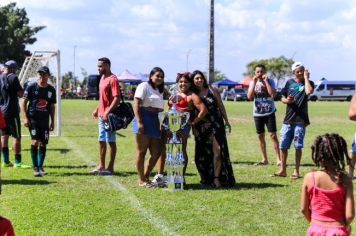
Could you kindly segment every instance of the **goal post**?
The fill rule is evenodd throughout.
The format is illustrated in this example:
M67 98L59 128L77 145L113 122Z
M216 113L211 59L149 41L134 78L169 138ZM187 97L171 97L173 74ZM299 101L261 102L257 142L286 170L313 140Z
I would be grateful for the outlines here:
M45 66L49 67L51 74L48 82L55 87L57 104L56 105L55 125L55 129L52 134L56 136L61 136L61 88L62 82L60 68L60 51L58 50L56 51L34 51L31 56L26 57L21 69L19 76L20 85L25 86L37 80L37 71L41 66Z

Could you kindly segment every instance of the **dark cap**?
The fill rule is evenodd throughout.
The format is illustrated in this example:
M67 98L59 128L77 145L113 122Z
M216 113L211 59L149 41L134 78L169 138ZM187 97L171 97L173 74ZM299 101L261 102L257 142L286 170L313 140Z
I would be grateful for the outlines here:
M14 60L11 60L7 61L4 65L5 67L12 68L17 68L17 64Z
M48 67L47 66L44 66L40 67L37 71L37 72L41 72L45 73L49 75L50 73L50 71Z

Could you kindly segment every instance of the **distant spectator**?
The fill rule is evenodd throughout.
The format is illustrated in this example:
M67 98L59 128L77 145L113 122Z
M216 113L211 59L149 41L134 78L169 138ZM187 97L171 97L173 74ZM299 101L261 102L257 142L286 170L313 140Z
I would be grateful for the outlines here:
M286 113L280 133L280 141L281 161L280 170L272 176L286 177L287 173L286 168L286 163L288 154L288 150L294 141L295 153L295 168L291 177L291 179L296 179L301 178L300 175L299 170L302 154L302 149L304 145L304 139L306 128L310 123L308 112L308 97L313 91L314 87L314 83L309 80L309 71L305 68L301 62L295 62L292 66L292 72L295 77L287 81L285 86L282 91L283 98L280 100L286 105Z
M82 86L80 85L79 84L76 90L76 93L77 97L81 97L82 95Z
M225 88L224 88L221 93L221 100L225 101L223 100L225 100L227 96L227 91L229 91Z
M278 145L278 139L276 133L277 130L275 114L276 110L274 102L274 97L276 93L275 82L271 79L267 78L265 65L261 64L255 65L255 74L252 81L250 83L248 91L247 96L249 100L253 100L253 114L256 130L258 135L260 150L262 154L262 160L255 165L265 165L269 164L267 156L265 136L265 126L267 127L272 143L275 153L276 161L277 165L280 165L280 151Z

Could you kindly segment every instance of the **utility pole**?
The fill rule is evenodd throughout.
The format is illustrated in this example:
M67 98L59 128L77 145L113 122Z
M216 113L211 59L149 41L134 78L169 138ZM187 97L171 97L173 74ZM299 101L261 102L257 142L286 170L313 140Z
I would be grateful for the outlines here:
M211 0L210 3L210 13L209 32L209 50L208 75L208 83L212 82L214 79L214 0Z
M190 71L189 70L189 57L191 50L190 48L187 52L186 57L186 72Z
M77 86L76 85L76 75L75 71L76 67L76 47L78 46L74 45L73 54L73 76L74 84L74 88L75 90Z

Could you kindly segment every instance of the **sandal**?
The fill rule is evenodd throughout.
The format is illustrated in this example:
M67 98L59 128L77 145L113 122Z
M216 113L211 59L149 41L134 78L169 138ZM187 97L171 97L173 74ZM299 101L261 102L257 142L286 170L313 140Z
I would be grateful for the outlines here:
M290 179L295 180L300 179L298 178L302 178L303 177L298 174L294 174L290 176Z
M92 170L88 173L93 174L100 174L102 171L102 169L98 168L96 168Z
M275 173L270 176L271 177L285 177L287 176L279 173Z
M154 188L158 186L154 185L151 181L144 181L146 182L139 183L139 187L148 188Z

